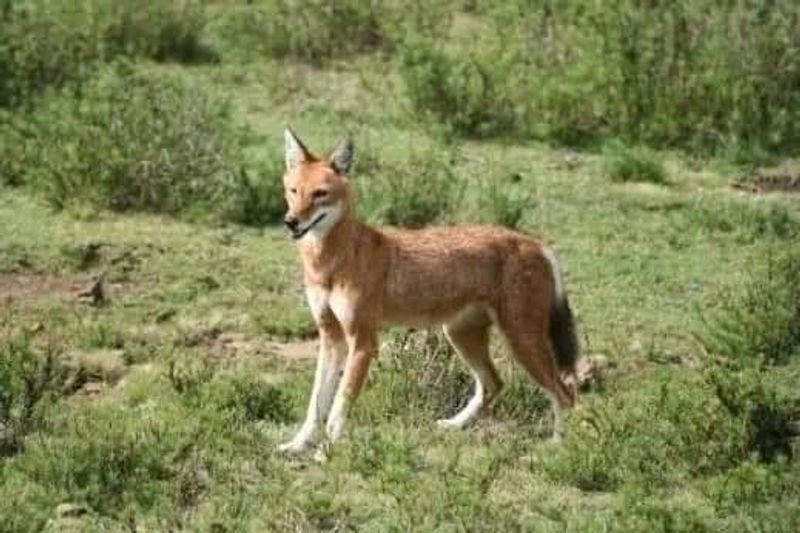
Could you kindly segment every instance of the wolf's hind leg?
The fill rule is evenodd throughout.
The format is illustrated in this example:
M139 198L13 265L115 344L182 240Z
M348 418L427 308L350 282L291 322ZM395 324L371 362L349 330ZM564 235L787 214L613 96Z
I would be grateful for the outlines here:
M491 325L491 319L485 311L474 310L464 313L448 323L443 328L446 336L453 347L469 366L475 378L475 392L464 408L451 418L439 420L436 425L443 428L463 429L478 417L491 403L502 387L502 383L491 360L489 350L489 329Z
M545 335L546 328L539 326L530 327L533 321L505 320L501 317L500 326L506 338L512 355L522 368L528 373L532 380L541 386L550 400L554 416L553 440L560 441L563 437L564 432L563 423L563 412L573 406L575 400L574 391L565 384L558 369L555 357L549 341Z

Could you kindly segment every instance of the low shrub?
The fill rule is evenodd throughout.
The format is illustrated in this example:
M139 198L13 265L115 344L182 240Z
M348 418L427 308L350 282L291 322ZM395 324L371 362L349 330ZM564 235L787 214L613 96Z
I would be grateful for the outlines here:
M193 354L185 357L173 357L169 362L166 376L174 391L179 394L188 406L218 411L235 420L247 422L262 420L280 423L288 422L291 418L291 399L277 386L263 379L258 375L235 369L224 369L215 361Z
M0 457L18 452L22 449L27 434L40 428L44 420L44 414L49 405L70 388L70 384L75 377L54 351L39 352L24 338L0 344Z
M59 86L68 81L83 77L104 54L92 20L92 7L86 3L64 3L41 0L27 0L18 2L9 2L0 8L0 108L19 104L27 100L31 94L39 92L50 86Z
M800 431L800 398L796 396L795 375L781 372L782 368L800 353L800 256L792 252L775 260L770 257L767 273L757 272L733 295L724 298L721 307L712 314L704 317L704 329L696 334L707 354L702 375L730 416L743 420L746 430L746 449L763 462L772 462L781 457L792 457L793 451L790 439Z
M794 2L742 2L733 7L719 0L662 2L636 2L625 0L600 3L585 1L534 4L523 0L485 4L476 22L452 29L461 46L441 47L411 39L404 43L400 69L415 115L438 120L460 135L534 137L567 144L585 144L617 136L635 144L682 148L699 153L730 153L742 158L795 151L800 134L800 98L796 88L800 70L784 66L796 64L800 51L797 28L800 11Z
M552 417L551 403L540 387L530 378L526 371L514 364L511 374L504 380L504 385L500 395L492 408L494 414L500 418L515 421L534 426L538 430L551 423ZM552 430L546 430L547 435L542 438L548 438Z
M568 438L559 452L545 467L553 479L572 484L586 491L607 491L625 484L653 489L681 482L693 476L719 473L736 465L748 456L748 430L746 420L740 416L734 416L699 378L688 373L666 370L638 381L642 386L631 386L600 402L585 406L568 420Z
M54 507L65 500L81 505L88 512L119 519L125 517L130 506L150 507L160 501L166 501L177 492L176 485L180 475L180 467L191 453L202 431L176 423L174 410L157 418L129 409L102 407L90 410L72 410L70 420L59 420L57 430L28 447L25 454L16 457L4 466L5 478L37 496L34 504L21 498L18 504L22 515L28 514L28 524L15 530L41 529L47 519L52 517ZM5 493L6 497L13 500L18 498L12 493Z
M721 298L721 305L715 314L705 318L705 328L696 334L707 351L733 361L739 361L751 366L763 363L772 364L786 363L792 358L800 356L800 255L793 252L787 255L769 259L766 270L754 274L749 281L735 293Z
M416 111L445 125L453 133L475 137L481 137L513 133L515 105L502 88L507 80L497 66L484 61L480 56L454 57L427 40L407 40L400 49L400 71L413 107Z
M765 464L753 461L746 461L722 475L709 478L702 486L702 490L714 503L715 507L731 512L744 508L750 511L754 508L776 501L786 503L800 499L800 477L793 475L791 467L784 462Z
M653 152L645 148L634 148L617 141L606 144L603 150L604 160L604 169L606 174L612 181L621 182L645 182L659 184L667 184L667 172L662 163Z
M284 197L283 184L281 178L284 171L284 162L278 150L266 150L269 155L266 159L259 159L249 162L248 167L242 167L235 175L235 192L228 216L230 220L244 225L259 226L281 222L286 209Z
M713 512L704 501L677 496L661 494L647 494L633 487L626 487L618 496L587 516L579 516L575 523L577 531L591 531L595 530L632 532L641 531L671 531L694 532L710 531L715 529L715 517Z
M685 231L700 231L708 233L725 233L734 234L739 242L749 243L769 238L790 241L800 236L800 218L788 206L767 202L763 203L757 202L721 199L713 202L697 201L692 203L679 220L679 224L685 227Z
M342 443L344 448L343 453L345 460L344 468L348 471L356 473L368 480L373 480L377 479L382 487L402 486L412 481L414 474L422 468L423 462L419 456L419 443L414 443L407 433L398 433L394 425L395 431L387 431L385 427L367 427L359 428L348 441Z
M417 423L428 423L432 420L452 416L468 399L472 386L472 380L466 366L454 352L442 333L430 331L397 333L392 337L388 346L383 347L381 357L376 361L375 382L366 389L363 404L363 416L373 420L383 419L388 416L398 416Z
M6 166L18 170L25 169L21 180L43 193L54 207L61 208L78 203L111 210L142 210L175 214L191 212L198 216L217 215L228 212L235 189L235 173L239 160L238 141L234 131L228 106L186 85L176 78L145 74L124 66L107 70L80 88L71 88L50 99L43 100L26 122L19 123L21 142L10 155L17 161ZM20 181L20 175L12 176L8 180Z
M215 26L222 48L244 57L256 54L279 58L291 58L319 65L335 58L347 57L360 52L391 49L397 39L408 30L426 34L436 33L449 12L444 5L436 6L417 0L408 1L376 0L365 2L346 0L333 3L317 0L299 3L291 0L258 0L220 13L220 20Z
M49 87L58 87L69 81L82 79L95 68L100 61L109 60L120 55L141 56L159 60L199 61L213 59L213 52L201 42L206 22L203 3L193 0L182 1L166 0L149 1L131 0L112 2L97 0L85 2L53 2L46 0L24 0L4 3L0 8L0 108L27 102L34 95Z
M484 185L479 202L479 208L482 214L487 218L487 222L513 229L518 229L526 213L533 205L533 201L528 193L520 190L511 183L506 183L496 180L489 179Z
M732 417L740 419L745 429L745 449L759 460L765 462L771 462L780 457L792 457L791 437L797 432L795 418L800 416L800 401L786 392L792 388L781 382L773 371L760 365L745 362L715 361L711 360L703 370L703 377L713 390L717 398Z
M215 53L202 42L207 21L203 2L196 0L161 0L155 1L123 0L111 3L100 2L100 13L102 28L102 38L107 59L120 55L141 56L160 61L171 60L185 62L209 61L215 59Z
M292 407L290 399L280 388L261 379L256 375L249 374L242 372L228 372L222 373L209 383L205 398L200 405L214 406L240 420L249 421L264 420L275 423L286 423L292 420Z
M359 174L359 204L367 218L391 225L416 228L444 219L458 203L460 196L459 182L451 167L449 154L443 153L437 147L426 151L415 151L404 161L390 162L382 161L375 165L373 172Z

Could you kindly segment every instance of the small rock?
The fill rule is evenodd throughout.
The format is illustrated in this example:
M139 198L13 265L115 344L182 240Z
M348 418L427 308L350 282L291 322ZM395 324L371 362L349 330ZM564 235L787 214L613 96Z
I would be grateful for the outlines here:
M159 311L155 317L155 323L162 323L167 321L174 317L177 313L177 310L173 309L166 309Z
M639 338L634 338L630 343L628 348L630 352L636 353L640 353L642 352L644 347L642 342Z
M102 383L91 381L84 384L80 389L80 393L89 396L93 396L97 395L101 393L103 389Z
M199 283L207 290L212 290L216 289L220 287L220 283L216 279L210 275L205 275L198 279Z
M103 275L101 275L88 287L78 292L77 297L80 302L83 303L94 306L100 305L105 302L106 297L105 296Z
M80 270L86 270L98 263L100 259L100 250L104 243L91 242L84 245L77 246L75 250L75 254L79 261L78 268Z
M598 354L597 355L585 356L578 360L574 375L570 377L573 384L579 388L585 388L595 384L601 383L604 381L609 365L608 357Z
M563 155L563 163L567 170L573 170L580 165L580 159L576 153L572 152L568 152Z
M69 503L60 503L56 508L56 515L60 518L72 517L76 517L81 516L87 513L88 511L85 507L79 504Z

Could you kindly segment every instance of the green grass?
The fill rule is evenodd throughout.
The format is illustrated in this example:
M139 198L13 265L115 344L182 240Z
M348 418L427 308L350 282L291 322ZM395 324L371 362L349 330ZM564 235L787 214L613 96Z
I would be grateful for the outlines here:
M696 214L763 210L725 189L726 178L681 167L676 185L667 189L609 188L597 180L603 160L585 155L578 169L562 167L560 154L539 146L498 147L472 146L471 154L503 153L498 176L517 168L521 182L512 184L536 200L521 226L552 237L566 262L570 288L591 353L606 353L616 366L605 391L585 396L586 407L571 420L573 438L560 451L547 442L548 404L495 347L509 389L497 405L497 417L457 435L431 430L434 420L455 411L470 389L465 370L447 348L428 351L416 336L387 346L353 418L353 430L325 466L277 457L272 448L295 429L306 402L313 365L270 355L269 338L301 337L313 331L302 297L300 265L282 230L197 226L154 215L97 214L87 220L49 211L43 203L18 192L3 192L0 222L10 230L2 237L4 285L22 278L28 285L3 311L4 337L32 328L34 345L52 347L68 361L75 354L122 350L122 376L110 380L96 370L89 380L108 380L97 396L74 393L59 398L29 432L23 451L3 460L4 514L11 530L29 530L53 518L59 502L79 503L88 513L71 521L89 529L135 523L147 527L236 530L362 528L432 530L446 525L467 530L490 524L505 528L636 530L640 527L717 528L743 520L758 523L779 504L781 520L798 520L788 495L799 491L795 463L749 464L741 445L745 428L723 413L706 381L691 366L699 354L693 335L700 314L716 309L716 296L741 282L743 270L760 265L760 257L789 243L783 231L761 230L757 217L737 217L733 230ZM97 271L106 271L110 301L98 309L75 303L71 288L83 286ZM731 504L750 483L761 483L759 498L744 508ZM482 160L463 157L453 167L462 180L484 166ZM102 243L93 265L82 271L79 252L88 242ZM775 209L791 209L791 198L766 199ZM781 386L787 392L799 369L795 363ZM238 351L223 341L227 335L240 339ZM710 467L696 471L698 452ZM694 449L706 441L724 448ZM699 183L707 189L698 199L693 192ZM478 200L470 192L461 204ZM741 238L757 230L759 239Z
M241 47L222 40L222 62L189 66L134 61L135 75L183 86L175 104L122 116L146 122L126 147L158 137L153 115L177 115L200 94L208 102L228 102L225 134L203 120L192 132L200 142L221 133L233 146L230 165L241 190L238 217L175 217L173 209L108 210L91 200L92 185L74 187L75 205L57 210L19 175L43 168L0 158L0 519L4 530L377 531L710 531L729 530L792 531L800 527L800 444L786 436L787 423L799 419L795 262L787 253L800 237L800 199L790 194L746 196L728 186L740 171L678 153L624 148L617 167L634 168L633 179L608 179L609 152L568 152L516 136L467 109L453 119L481 140L466 141L416 115L401 69L425 66L391 55L399 40L357 50L341 47L313 58ZM551 423L547 400L510 361L499 338L492 339L493 353L507 387L490 416L463 433L437 431L433 422L458 410L471 390L469 374L439 335L390 330L345 438L326 464L275 454L275 447L295 431L304 413L313 374L311 358L287 356L284 343L315 336L304 298L301 266L291 241L273 222L280 217L282 128L290 123L321 154L347 129L356 140L355 186L361 212L371 221L416 225L476 221L500 224L545 236L561 255L586 354L607 356L611 367L603 385L583 394L581 406L568 418L568 437L561 448L548 442ZM26 138L31 118L53 106L77 106L69 92L46 93L35 107L0 116L2 140ZM498 95L473 83L480 73L450 65L457 103L490 102ZM485 8L477 6L453 20L456 48L487 23ZM75 295L102 275L107 299L101 306L86 305ZM50 167L74 184L87 177L68 164L69 149L62 146ZM91 137L72 116L70 124L88 155L105 164L114 159L91 151ZM80 116L113 116L92 97ZM55 508L64 502L80 506L81 516L58 517ZM208 12L234 12L228 3L213 3ZM22 144L0 142L0 154L17 151ZM551 99L551 112L574 113ZM54 113L53 130L66 124ZM56 150L53 138L38 146Z
M612 181L621 182L642 182L658 184L664 184L668 182L667 172L662 163L655 154L646 149L629 147L620 142L611 142L604 147L603 152L605 159L605 172Z

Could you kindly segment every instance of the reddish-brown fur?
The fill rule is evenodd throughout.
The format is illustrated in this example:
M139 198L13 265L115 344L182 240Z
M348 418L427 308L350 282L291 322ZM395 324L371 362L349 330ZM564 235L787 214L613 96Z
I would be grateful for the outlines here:
M563 382L547 335L555 289L553 268L544 253L544 245L539 240L507 229L483 226L453 226L414 230L376 229L356 221L347 175L337 172L328 160L318 160L302 147L305 159L288 170L284 178L290 215L304 224L312 220L320 205L341 205L340 217L320 239L300 239L298 247L304 267L306 284L314 306L325 300L314 309L322 346L320 357L343 359L343 353L330 347L346 343L347 351L341 385L333 409L344 410L358 396L378 347L377 332L384 323L399 323L413 326L444 325L446 336L473 369L484 387L484 408L494 398L502 385L488 353L489 328L493 322L499 326L515 359L561 408L573 406L574 394ZM328 418L328 430L334 440L342 430ZM313 198L314 191L328 190L323 201Z

